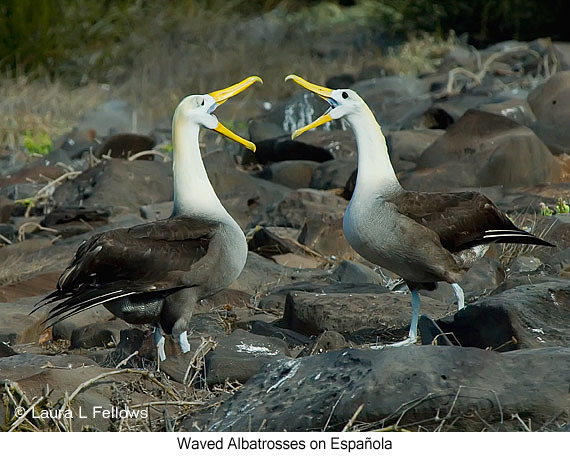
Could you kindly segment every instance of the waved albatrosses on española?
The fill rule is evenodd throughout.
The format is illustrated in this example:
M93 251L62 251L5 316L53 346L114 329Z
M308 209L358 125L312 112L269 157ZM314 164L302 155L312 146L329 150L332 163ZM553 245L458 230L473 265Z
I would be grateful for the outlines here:
M412 315L408 339L391 345L398 346L416 343L420 304L419 289L433 290L441 280L450 283L457 298L459 311L464 307L464 293L457 283L465 271L486 252L489 243L513 243L549 246L553 245L519 228L486 197L476 192L440 193L406 191L401 187L390 161L385 138L371 110L355 91L348 89L334 90L311 83L295 75L288 75L285 80L291 80L319 96L330 104L329 110L313 122L297 130L292 135L293 139L306 131L335 119L346 119L354 131L358 152L358 167L356 185L343 219L343 228L346 239L355 251L371 262L394 272L403 278L411 292Z
M203 127L213 130L255 151L255 145L233 133L221 124L213 113L217 107L261 79L255 75L227 88L203 95L192 95L183 99L175 110L172 127L173 153L174 210L168 219L105 232L94 236L80 245L71 263L59 278L56 290L38 303L34 311L48 304L58 302L50 311L46 320L51 325L92 307L102 304L115 315L132 324L151 324L155 326L155 339L161 361L165 359L163 330L176 336L183 352L189 351L187 330L196 302L225 288L237 278L245 265L248 249L243 231L221 204L208 178L199 150L199 129Z

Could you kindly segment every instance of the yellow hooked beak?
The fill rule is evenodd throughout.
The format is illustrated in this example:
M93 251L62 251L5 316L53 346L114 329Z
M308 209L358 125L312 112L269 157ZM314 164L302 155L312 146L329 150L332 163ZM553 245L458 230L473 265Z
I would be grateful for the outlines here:
M210 96L215 99L216 104L214 108L222 104L230 98L240 93L256 82L264 83L259 76L250 76L242 81L224 89L209 93ZM255 152L256 148L255 144L239 136L228 129L219 122L217 127L213 130L243 145L247 148Z
M311 83L296 75L291 74L291 75L286 76L285 81L292 80L301 86L319 96L330 104L333 90L325 87L319 86L313 83ZM293 132L291 137L294 139L303 133L333 120L330 114L330 110L311 123Z

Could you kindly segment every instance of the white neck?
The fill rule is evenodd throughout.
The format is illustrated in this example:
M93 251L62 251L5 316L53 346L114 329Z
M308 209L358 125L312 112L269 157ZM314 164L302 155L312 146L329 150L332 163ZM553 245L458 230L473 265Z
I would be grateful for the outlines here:
M402 190L389 158L386 141L381 129L370 109L365 105L358 113L350 114L346 117L352 128L356 137L358 153L358 168L356 185L354 193L354 197L373 193L379 196L385 196Z
M173 123L173 168L174 190L174 204L173 215L200 216L216 219L232 219L219 200L208 178L202 159L199 147L199 126L191 122L186 122L181 118L175 117Z

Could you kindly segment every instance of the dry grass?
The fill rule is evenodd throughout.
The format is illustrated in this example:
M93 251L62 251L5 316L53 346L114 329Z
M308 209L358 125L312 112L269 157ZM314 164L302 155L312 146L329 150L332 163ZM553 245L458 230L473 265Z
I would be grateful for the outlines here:
M425 74L434 72L442 62L444 57L456 46L463 45L453 32L451 32L446 39L425 33L410 36L407 42L395 48L391 48L386 56L382 58L383 65L386 69L398 74Z
M531 214L526 212L517 215L512 219L515 225L529 231L529 232L542 239L544 239L556 224L557 220L553 217L552 221L541 229L537 230L539 219L543 217L538 214ZM537 248L542 247L538 245L507 243L509 244L501 244L501 252L499 256L499 260L503 265L504 267L508 267L514 259L520 256L526 256L532 253Z
M11 255L2 261L2 268L0 268L0 286L8 285L19 282L36 274L43 273L52 270L53 267L61 263L61 259L53 257L41 256L32 259L33 255L19 254Z
M378 18L396 19L397 13L383 5L367 0L352 8L344 9L333 3L324 3L294 10L283 1L277 8L271 3L261 15L244 16L238 13L239 1L224 2L222 10L201 8L192 2L131 8L125 12L111 10L108 15L100 18L96 26L99 32L114 37L128 24L129 40L109 40L114 44L104 49L93 45L73 51L78 55L70 55L72 70L51 81L40 68L35 74L21 75L12 73L0 75L0 146L20 147L26 131L47 133L53 139L70 130L82 114L111 98L127 99L135 111L148 118L150 126L169 118L180 99L190 93L203 93L226 86L248 75L257 74L263 77L265 84L246 92L233 102L220 109L220 116L226 121L243 121L262 112L262 101L275 101L294 92L297 88L283 82L285 74L296 73L322 84L330 76L345 73L358 74L365 66L380 65L398 73L417 73L435 69L443 53L456 43L455 36L442 40L426 35L412 37L409 43L393 49L385 57L374 39ZM358 47L352 42L357 35L362 42ZM130 15L128 22L123 19L124 14ZM76 85L71 88L63 79Z
M29 76L14 77L0 76L0 146L7 146L13 148L21 147L23 143L23 137L27 131L47 133L51 138L56 138L71 130L76 124L82 114L91 110L111 95L103 85L91 84L81 87L72 89L60 81L51 81L44 79L34 79Z
M76 411L77 405L75 399L97 383L121 376L133 376L130 380L121 379L112 383L111 404L119 410L146 410L146 414L141 414L124 417L110 418L110 429L98 429L102 431L171 431L178 430L183 419L191 413L196 413L219 405L219 396L223 393L232 393L241 388L241 384L228 382L224 385L211 390L206 386L195 386L203 371L204 357L213 346L211 340L204 339L190 360L186 376L188 380L186 386L171 381L167 375L154 369L139 368L110 369L81 383L72 392L68 391L55 393L47 384L40 397L30 397L17 382L4 381L0 388L7 416L4 423L0 425L0 430L11 432L16 431L78 431L82 421ZM49 418L35 418L41 415L42 410L52 411ZM133 397L145 397L144 402L134 402ZM64 369L48 364L43 368L52 369ZM33 409L36 417L32 416Z
M460 386L454 395L446 392L432 392L404 403L390 415L379 421L371 423L358 423L354 417L345 425L346 430L367 432L372 431L382 432L387 431L424 431L433 432L466 431L476 432L519 431L559 431L568 426L568 414L562 414L540 424L534 423L528 418L526 422L521 419L518 413L507 415L504 411L498 395L495 391L476 387ZM449 406L447 410L438 408L436 413L433 417L415 420L412 417L415 409L422 409L425 405L433 400L441 400L442 396L449 398ZM478 391L478 395L488 394L490 408L486 410L480 410L474 406L468 406L472 399L473 391Z

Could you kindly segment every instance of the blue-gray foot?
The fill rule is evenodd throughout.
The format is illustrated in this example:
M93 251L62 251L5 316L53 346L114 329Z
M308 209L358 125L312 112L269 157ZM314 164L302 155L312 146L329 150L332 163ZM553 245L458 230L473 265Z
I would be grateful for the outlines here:
M190 351L190 345L188 341L187 335L187 331L183 331L179 336L179 345L183 353L186 353Z
M156 326L154 330L154 339L155 345L157 348L158 353L158 357L160 361L164 361L166 358L165 350L164 349L165 343L165 339L159 326Z

